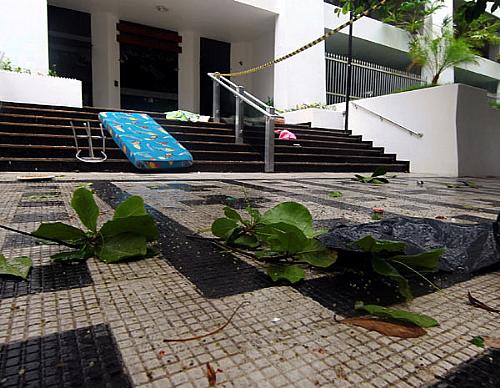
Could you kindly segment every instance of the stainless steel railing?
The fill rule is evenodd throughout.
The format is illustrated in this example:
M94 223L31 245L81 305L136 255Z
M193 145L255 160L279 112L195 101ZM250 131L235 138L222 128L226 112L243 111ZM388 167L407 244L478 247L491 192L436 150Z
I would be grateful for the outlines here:
M235 98L235 112L236 116L235 121L235 142L239 144L243 143L244 115L244 103L249 105L265 116L265 139L264 154L265 172L274 172L274 135L275 119L282 117L276 114L275 108L266 104L250 93L245 90L243 86L238 85L226 78L216 73L208 73L208 75L213 81L213 104L212 115L215 122L220 122L220 88L221 86L228 90Z
M407 132L411 135L420 138L424 136L423 133L417 132L410 129L390 119L389 119L374 111L358 104L354 102L350 103L357 109L361 108L363 110L369 113L378 117L381 121L385 121Z

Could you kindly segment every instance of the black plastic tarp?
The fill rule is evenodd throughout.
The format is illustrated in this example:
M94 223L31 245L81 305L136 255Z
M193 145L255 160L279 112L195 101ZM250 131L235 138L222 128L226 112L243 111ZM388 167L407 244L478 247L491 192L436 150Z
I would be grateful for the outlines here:
M414 254L442 247L446 250L439 263L439 270L447 272L460 273L464 275L470 275L500 263L500 213L496 222L473 224L458 224L432 219L404 217L397 217L378 222L349 226L340 225L319 238L327 247L343 251L359 252L357 248L352 242L369 235L377 239L399 241L407 243L406 254Z

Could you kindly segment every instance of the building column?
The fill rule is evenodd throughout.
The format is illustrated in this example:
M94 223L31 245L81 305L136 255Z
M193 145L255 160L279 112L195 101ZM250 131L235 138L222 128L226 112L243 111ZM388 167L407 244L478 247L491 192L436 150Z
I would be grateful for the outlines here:
M445 20L450 18L450 28L453 28L452 18L453 16L453 0L443 0L443 7L435 12L430 16L426 22L426 27L425 27L428 32L431 32L433 37L436 36L441 35L441 29ZM445 84L454 83L454 68L449 68L444 71L441 74L438 81L439 84ZM422 69L422 79L429 84L432 80L433 75L428 67L424 66Z
M325 44L321 42L313 47L274 66L274 102L276 107L284 109L303 103L326 103L326 95ZM319 37L324 34L324 0L309 0L306 7L303 0L279 0L279 15L276 20L275 31L275 58L284 55Z
M0 50L4 55L4 60L7 59L11 61L13 66L30 70L33 73L38 73L47 74L49 67L48 38L47 0L0 0Z
M97 12L91 14L92 46L93 93L93 100L94 106L99 107L120 108L120 48L116 38L117 36L117 30L116 25L119 20L115 15L105 12Z
M182 52L179 56L178 86L178 108L184 110L199 113L200 107L200 37L199 33L192 31L182 31L178 33L182 38Z

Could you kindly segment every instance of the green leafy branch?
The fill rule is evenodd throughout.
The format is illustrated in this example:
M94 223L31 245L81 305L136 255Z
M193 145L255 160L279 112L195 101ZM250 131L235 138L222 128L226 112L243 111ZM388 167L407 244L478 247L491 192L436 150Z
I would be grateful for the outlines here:
M5 226L0 226L4 229L62 245L73 249L50 256L55 262L68 262L85 260L91 257L96 257L106 263L112 263L134 258L144 258L156 253L152 243L158 239L158 231L154 220L145 208L143 199L139 196L131 196L116 208L112 219L104 223L101 228L98 228L98 219L100 211L96 203L92 192L84 187L80 187L73 193L71 205L77 214L81 222L85 226L85 230L61 222L43 223L34 232L28 233ZM25 266L28 262L22 258L11 259L6 265L4 256L0 256L0 273L5 273L5 267L11 266L10 274L26 278L27 273L22 272L25 276L14 273L16 264L21 261Z
M352 243L364 252L368 254L372 270L377 274L388 278L397 283L400 294L407 300L413 299L413 295L409 285L408 279L399 271L401 269L415 273L424 279L434 287L438 288L423 275L422 272L436 272L438 267L439 258L444 254L444 249L440 248L425 252L413 255L403 255L406 245L402 242L383 240L377 240L370 236L366 236Z
M362 183L371 184L385 184L389 183L389 180L385 177L383 177L387 174L387 170L383 167L379 167L370 175L372 176L364 176L357 174L355 174L355 178L352 178Z
M246 207L249 218L243 218L236 210L229 207L224 208L224 217L216 219L213 223L211 229L213 234L223 240L229 247L242 248L251 252L254 258L268 263L267 273L274 281L285 280L294 283L304 279L305 272L301 265L308 265L320 268L326 268L332 265L337 259L337 253L327 248L314 238L326 232L322 230L314 230L312 217L307 207L295 202L284 202L261 214L257 209Z

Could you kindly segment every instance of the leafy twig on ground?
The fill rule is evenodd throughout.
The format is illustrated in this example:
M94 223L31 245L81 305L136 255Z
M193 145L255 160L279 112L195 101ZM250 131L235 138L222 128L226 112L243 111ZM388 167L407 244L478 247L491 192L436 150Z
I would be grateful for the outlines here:
M7 230L39 239L53 242L76 250L56 254L50 257L55 261L66 262L84 260L94 256L107 263L116 262L127 259L148 257L152 251L151 243L158 239L158 232L155 222L145 209L143 199L138 196L131 196L116 208L112 219L104 223L98 231L97 224L100 211L94 199L92 192L85 187L80 187L73 192L71 203L81 222L88 229L84 230L62 222L42 223L36 231L29 233L21 231L2 225L0 227Z
M329 192L328 195L331 198L339 198L343 197L343 193L339 191L331 191L333 192Z
M469 290L468 295L468 299L470 304L475 307L480 308L487 311L496 313L500 313L500 310L498 309L493 308L480 301L472 296L472 295Z
M215 220L212 225L212 233L221 239L229 249L233 248L243 250L255 259L271 263L267 270L268 275L275 281L286 280L293 283L302 280L305 275L304 271L295 264L301 263L320 268L327 268L335 262L337 257L336 252L328 249L314 238L324 233L324 230L314 230L312 217L307 207L295 202L284 202L268 210L263 215L256 209L249 206L245 209L250 218L244 218L234 208L224 207L224 217Z
M409 323L416 325L423 328L427 328L439 325L439 323L433 318L424 314L416 313L398 309L390 308L385 307L376 305L366 305L362 302L358 301L355 305L355 310L363 310L367 312L371 315L387 319Z
M171 342L184 342L201 339L210 336L214 335L221 331L226 327L227 327L240 308L250 303L249 301L245 301L241 303L240 303L228 319L223 325L216 329L208 333L191 337L181 338L177 338L165 339L162 341L166 343Z
M395 266L399 265L412 272L417 274L435 287L421 272L436 272L439 259L444 254L444 249L436 249L418 254L414 255L404 255L406 244L403 242L384 240L378 240L369 235L352 243L369 255L372 269L375 273L393 280L398 283L400 294L408 300L412 299L413 297L408 281L398 270Z
M355 178L353 178L353 179L362 183L373 184L385 184L389 183L389 180L385 177L383 176L387 174L387 170L383 167L379 167L370 175L372 176L365 176L357 174L355 174Z

